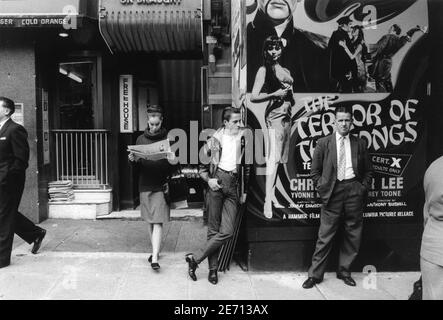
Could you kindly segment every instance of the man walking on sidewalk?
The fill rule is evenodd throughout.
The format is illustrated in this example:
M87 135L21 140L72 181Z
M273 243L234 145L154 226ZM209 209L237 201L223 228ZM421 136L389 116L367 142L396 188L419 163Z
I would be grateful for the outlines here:
M313 287L316 283L320 283L323 279L334 237L341 223L344 223L344 238L340 246L339 263L337 274L337 278L342 279L346 285L355 286L355 282L350 275L350 267L358 253L361 239L363 219L363 210L369 188L371 184L372 168L365 141L350 134L352 122L352 111L344 107L336 107L335 112L335 122L336 130L332 135L319 139L313 155L311 173L312 178L322 202L321 217L317 243L309 273L309 277L303 284L303 288L308 289Z
M23 126L16 123L10 118L15 110L15 105L13 101L4 97L0 97L0 268L7 267L10 263L14 233L18 235L23 239L30 244L33 243L32 253L36 254L46 233L44 229L38 227L18 211L18 209L24 188L25 182L25 171L28 166L29 154L29 146L27 140L27 133Z
M200 171L200 175L203 180L208 183L209 189L207 194L208 214L208 235L206 245L195 255L191 253L185 256L188 263L188 273L192 280L197 281L195 271L199 264L207 257L209 264L209 270L208 281L216 285L218 281L217 271L218 267L218 256L220 247L233 236L236 217L239 211L239 204L244 202L246 198L246 194L240 194L238 188L244 182L245 187L241 189L246 190L248 173L247 169L243 178L241 175L241 160L244 155L241 141L243 136L244 130L240 128L241 116L239 109L228 107L223 110L222 118L224 126L214 133L205 146L206 153L210 154L211 160L209 166L201 166Z

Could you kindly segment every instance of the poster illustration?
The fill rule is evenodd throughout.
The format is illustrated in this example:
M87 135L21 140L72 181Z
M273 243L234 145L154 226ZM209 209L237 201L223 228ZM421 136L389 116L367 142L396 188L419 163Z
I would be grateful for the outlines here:
M274 222L288 221L301 225L318 223L321 205L310 176L311 160L318 139L334 132L334 111L337 106L347 106L353 110L353 133L366 141L374 168L374 174L364 218L369 220L416 221L421 216L419 191L425 167L426 126L424 120L427 97L429 52L426 51L428 38L428 1L415 0L246 0L247 42L247 91L248 125L263 132L262 142L255 136L255 147L262 145L262 154L254 154L255 173L249 193L248 212L264 220Z

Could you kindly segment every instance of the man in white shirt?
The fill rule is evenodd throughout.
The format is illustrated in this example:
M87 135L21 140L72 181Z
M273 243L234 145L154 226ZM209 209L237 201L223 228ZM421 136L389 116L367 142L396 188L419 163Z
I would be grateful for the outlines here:
M345 107L340 106L335 109L335 122L336 130L333 134L318 140L312 160L311 176L322 202L320 225L317 244L313 256L308 278L303 284L303 288L307 289L322 281L332 247L332 243L336 233L342 223L344 227L343 241L340 245L339 262L337 273L337 278L342 279L346 285L353 286L357 285L350 275L350 266L358 254L361 238L363 219L363 211L372 177L372 166L365 141L362 139L349 134L352 123L352 112Z
M241 120L241 115L239 109L229 107L224 109L222 116L224 126L216 131L213 136L209 139L205 147L211 158L211 164L208 166L202 165L200 169L200 176L207 183L209 188L207 196L208 216L208 239L205 245L195 254L190 253L185 256L188 263L188 272L192 280L197 281L195 271L199 264L208 257L209 267L208 281L213 284L217 284L218 280L217 272L218 268L218 256L220 247L233 236L236 217L239 211L239 205L245 202L246 194L239 192L247 190L248 169L242 177L242 160L244 156L244 152L241 147L244 134L244 130L240 128ZM239 189L242 185L245 187Z

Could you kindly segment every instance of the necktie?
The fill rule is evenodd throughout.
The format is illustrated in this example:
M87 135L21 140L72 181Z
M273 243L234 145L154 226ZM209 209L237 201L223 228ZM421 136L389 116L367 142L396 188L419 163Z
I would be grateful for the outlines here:
M337 172L337 178L340 182L341 181L345 179L346 161L346 155L344 141L345 138L344 137L340 137L339 157L338 167Z

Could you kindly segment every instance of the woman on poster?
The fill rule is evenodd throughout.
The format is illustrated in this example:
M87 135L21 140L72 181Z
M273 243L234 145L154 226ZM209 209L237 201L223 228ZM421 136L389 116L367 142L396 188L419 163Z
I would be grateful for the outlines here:
M149 233L152 246L152 253L149 257L148 260L153 270L159 270L160 266L158 262L161 246L163 225L170 220L170 208L165 196L167 181L168 177L175 171L177 167L171 164L168 158L154 161L143 159L131 152L128 157L129 161L135 163L139 170L139 186L140 198L141 216L149 225ZM167 130L162 126L163 120L163 109L159 106L155 105L151 105L147 107L148 121L148 126L144 133L137 138L136 145L147 145L167 139Z
M364 92L366 88L367 76L365 58L367 56L368 52L364 36L363 27L359 26L353 26L351 30L351 45L349 48L344 41L340 41L338 45L342 46L352 61L352 68L353 90L354 93L359 93Z
M254 83L251 96L251 102L257 103L267 101L269 101L265 111L265 120L268 131L268 143L266 155L266 194L264 206L264 215L268 218L272 218L272 201L274 194L278 164L287 162L288 158L290 133L291 133L291 109L295 102L293 96L293 85L294 81L288 69L280 65L280 60L285 44L285 40L275 36L269 36L264 42L262 51L264 62L257 72Z

